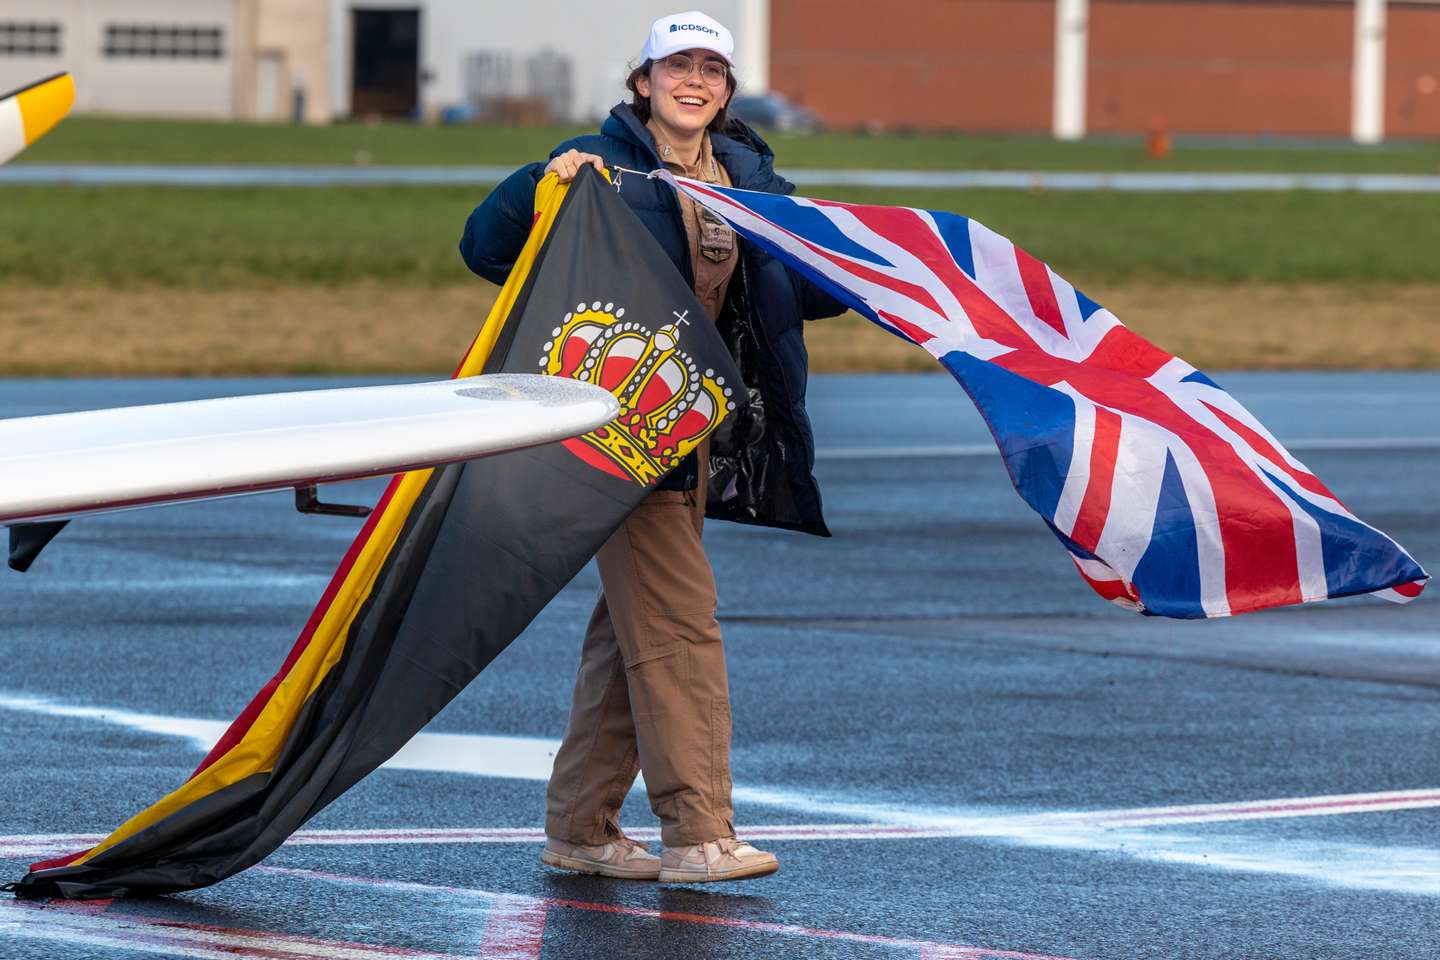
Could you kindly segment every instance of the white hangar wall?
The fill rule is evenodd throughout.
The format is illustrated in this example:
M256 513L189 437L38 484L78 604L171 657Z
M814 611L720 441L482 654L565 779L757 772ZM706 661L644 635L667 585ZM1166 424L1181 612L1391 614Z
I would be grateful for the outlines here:
M0 93L66 69L76 77L78 112L135 113L180 116L232 116L235 110L234 56L237 24L235 0L5 0L0 5Z
M469 102L473 94L473 65L466 66L476 54L510 54L515 88L525 90L530 59L548 50L569 61L569 114L555 119L582 122L601 117L624 95L623 82L630 64L637 58L649 28L654 19L688 8L686 0L639 0L616 4L531 0L527 2L484 0L426 0L407 4L399 0L331 0L331 35L334 39L331 81L336 116L352 113L353 11L407 8L419 9L420 110L428 114ZM767 78L769 0L718 0L700 6L735 32L741 81L748 90L764 90Z

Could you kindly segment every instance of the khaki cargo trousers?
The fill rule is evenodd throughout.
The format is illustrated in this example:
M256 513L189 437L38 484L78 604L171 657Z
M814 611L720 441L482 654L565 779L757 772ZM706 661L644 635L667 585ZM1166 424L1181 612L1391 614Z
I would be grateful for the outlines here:
M724 651L716 614L716 590L712 570L701 543L704 514L707 449L701 447L701 482L697 492L656 491L647 496L597 554L602 590L587 629L567 728L548 783L546 835L575 844L598 845L619 835L618 814L639 770L643 770L651 808L660 821L662 842L669 847L700 843L733 835L729 760L731 719Z

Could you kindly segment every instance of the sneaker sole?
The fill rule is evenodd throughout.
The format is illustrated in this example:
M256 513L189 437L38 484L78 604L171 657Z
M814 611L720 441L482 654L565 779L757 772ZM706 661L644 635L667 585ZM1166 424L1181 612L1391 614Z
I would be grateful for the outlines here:
M779 863L775 860L749 866L738 867L724 873L702 873L698 871L685 871L661 869L658 879L660 883L695 883L729 881L757 878L775 873L779 870Z
M660 870L629 869L601 864L596 862L563 856L547 850L541 852L540 860L545 865L572 872L613 878L655 881L659 876Z

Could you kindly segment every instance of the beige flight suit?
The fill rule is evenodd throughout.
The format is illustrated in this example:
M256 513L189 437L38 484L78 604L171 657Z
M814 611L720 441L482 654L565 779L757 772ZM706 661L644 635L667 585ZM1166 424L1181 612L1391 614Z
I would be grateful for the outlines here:
M716 614L716 587L702 544L709 442L698 450L699 484L697 491L653 491L596 554L602 590L587 629L567 728L548 784L546 835L576 844L597 845L619 834L618 815L638 770L643 770L652 810L662 823L662 843L673 847L733 836L729 759L731 720L724 650ZM695 294L713 323L740 253L733 232L682 194L681 204L695 277ZM707 133L695 168L670 161L675 153L657 136L657 150L674 173L729 186L729 176L713 157Z

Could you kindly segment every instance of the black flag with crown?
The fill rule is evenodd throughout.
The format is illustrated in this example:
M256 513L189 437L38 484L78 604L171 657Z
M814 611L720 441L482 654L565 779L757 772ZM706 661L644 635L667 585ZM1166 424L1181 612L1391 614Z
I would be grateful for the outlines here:
M351 547L284 664L244 710L188 780L89 850L38 864L15 886L20 897L90 898L162 894L207 886L258 863L315 814L394 754L504 649L583 566L658 480L718 427L733 409L739 376L722 341L663 250L619 197L592 171L584 170L568 189L549 176L536 188L536 222L505 288L457 373L536 372L594 382L616 394L623 412L610 424L566 443L395 476Z

